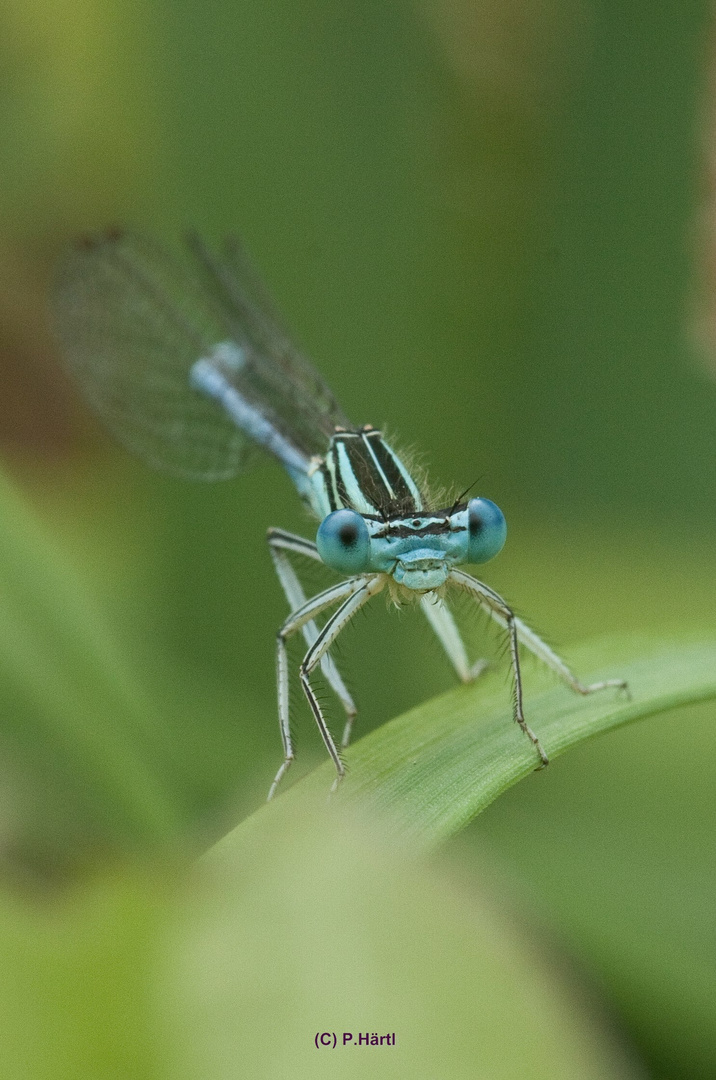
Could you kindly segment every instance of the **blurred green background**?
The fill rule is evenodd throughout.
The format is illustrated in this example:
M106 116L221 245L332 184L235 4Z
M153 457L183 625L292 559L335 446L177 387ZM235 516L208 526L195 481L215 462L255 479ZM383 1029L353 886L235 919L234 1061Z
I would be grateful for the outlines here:
M62 373L47 319L47 293L55 259L71 236L123 221L175 243L188 225L214 239L240 232L288 320L356 423L373 422L421 450L438 480L478 488L504 508L510 528L509 545L484 576L557 646L609 630L652 629L673 637L715 622L716 393L691 343L689 315L695 278L711 9L705 2L428 0L387 4L366 0L54 0L6 0L0 7L0 439L12 485L5 494L2 586L7 619L0 659L0 857L9 881L73 880L81 867L206 843L260 804L279 760L272 641L286 610L263 539L268 525L312 532L282 471L270 464L234 482L204 487L153 475L104 436ZM553 769L510 791L454 843L441 870L514 905L525 933L534 935L630 1048L632 1074L665 1078L716 1076L715 709L706 706L620 732L563 758ZM417 619L377 607L348 634L341 655L361 707L361 732L451 684L450 670ZM153 887L115 868L110 877L111 911L155 908ZM323 759L307 715L295 701L301 768ZM152 1052L118 1068L116 1075L161 1075ZM18 1064L18 1076L66 1075L51 1064ZM131 912L130 955L143 953Z

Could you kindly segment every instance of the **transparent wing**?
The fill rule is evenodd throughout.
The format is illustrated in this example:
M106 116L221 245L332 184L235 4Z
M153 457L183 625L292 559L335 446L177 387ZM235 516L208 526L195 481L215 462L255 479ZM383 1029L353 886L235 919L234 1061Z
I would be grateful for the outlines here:
M249 466L259 450L249 436L219 405L191 385L189 375L197 359L210 361L227 342L236 346L244 359L239 371L228 376L245 401L305 454L324 451L326 434L345 420L322 380L291 347L286 336L244 288L231 266L213 258L197 240L192 243L198 265L196 274L169 258L158 245L127 232L115 232L82 242L69 251L58 271L53 314L68 367L81 385L91 405L121 442L156 467L189 479L216 480L231 477ZM310 396L314 379L318 395Z
M272 423L308 455L325 452L326 441L337 427L351 427L330 388L317 371L293 344L261 281L255 273L239 241L232 237L227 240L221 257L216 257L196 235L188 237L189 246L203 275L205 287L227 318L231 338L247 341L252 359L245 382L234 380L235 385L251 399L252 394L273 404Z

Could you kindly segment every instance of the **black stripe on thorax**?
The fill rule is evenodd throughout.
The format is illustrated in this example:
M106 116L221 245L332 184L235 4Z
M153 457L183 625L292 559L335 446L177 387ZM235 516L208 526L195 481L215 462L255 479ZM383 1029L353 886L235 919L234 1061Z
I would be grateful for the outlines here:
M330 470L324 459L320 467L320 471L324 484L329 505L330 511L334 511L339 508L333 483L333 478Z
M364 436L373 452L380 468L385 476L397 502L406 507L406 513L410 514L409 502L415 508L415 502L413 493L407 484L396 462L395 456L383 441L380 433L376 432L372 435Z
M349 467L366 503L380 514L397 511L406 516L418 510L413 492L406 482L393 454L383 441L381 432L370 429L362 429L354 432L339 433L334 436L333 443L341 443L347 456ZM345 484L340 476L340 462L335 457L336 488L340 483L344 492L350 485L350 478L345 478Z

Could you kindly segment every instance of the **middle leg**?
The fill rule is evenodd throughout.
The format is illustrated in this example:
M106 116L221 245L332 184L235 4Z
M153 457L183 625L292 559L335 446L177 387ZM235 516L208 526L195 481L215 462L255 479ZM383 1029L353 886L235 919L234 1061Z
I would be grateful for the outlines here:
M442 599L428 592L420 600L421 608L462 682L467 683L474 681L489 665L487 661L482 659L470 664L463 640L450 610Z

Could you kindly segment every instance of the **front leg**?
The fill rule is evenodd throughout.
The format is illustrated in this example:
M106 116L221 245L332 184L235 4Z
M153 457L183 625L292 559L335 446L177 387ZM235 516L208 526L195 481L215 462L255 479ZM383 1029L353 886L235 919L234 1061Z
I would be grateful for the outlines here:
M291 611L299 610L306 602L306 595L287 554L289 552L314 560L322 564L315 543L283 530L272 528L268 530L267 540L275 569ZM330 654L326 653L321 660L321 668L329 684L340 700L346 713L346 720L341 745L342 749L349 744L357 708ZM309 649L318 636L318 629L313 619L302 627L303 636Z
M288 659L286 645L287 640L307 623L326 609L351 597L362 587L365 578L352 578L335 585L307 601L287 618L277 634L277 690L280 731L284 750L284 760L275 777L268 794L267 801L272 799L280 782L294 759L294 753L290 727L289 682ZM327 744L333 758L340 761L329 732ZM322 736L325 731L321 728Z
M337 775L330 792L334 792L345 774L345 767L327 725L315 693L310 683L310 675L347 624L364 604L385 587L386 580L382 573L361 578L354 579L359 585L324 625L315 641L308 651L300 667L300 678L310 707L327 749L334 763Z
M484 584L463 571L452 570L449 577L454 583L471 593L478 603L502 627L508 631L515 684L515 720L535 745L543 765L547 765L549 760L538 739L527 725L523 715L521 678L518 645L522 644L560 676L574 692L585 695L608 688L615 688L629 691L626 680L612 679L586 685L576 678L564 661L521 620L517 618L501 596Z

